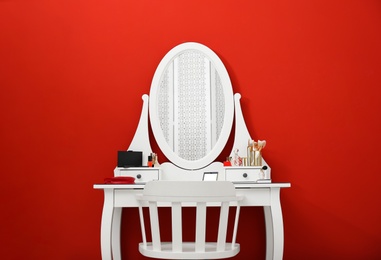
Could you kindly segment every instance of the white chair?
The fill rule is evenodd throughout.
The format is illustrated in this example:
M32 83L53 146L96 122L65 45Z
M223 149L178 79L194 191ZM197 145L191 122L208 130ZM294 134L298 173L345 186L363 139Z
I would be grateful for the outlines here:
M139 243L139 250L141 254L148 257L166 259L216 259L233 257L240 251L240 245L236 243L236 238L240 208L239 201L243 198L236 196L235 188L231 182L223 181L151 181L146 184L142 195L137 196L139 203L139 210L143 242ZM190 242L183 242L182 233L182 207L196 207L195 240ZM158 206L167 206L171 207L172 230L172 241L166 242L161 242L159 222ZM211 242L205 240L207 208L211 206L216 207L220 207L219 226L215 241ZM231 204L236 205L236 211L231 243L226 241L229 211ZM144 205L149 207L149 213L152 241L147 243L144 219L143 209ZM191 224L187 223L185 228L193 228Z

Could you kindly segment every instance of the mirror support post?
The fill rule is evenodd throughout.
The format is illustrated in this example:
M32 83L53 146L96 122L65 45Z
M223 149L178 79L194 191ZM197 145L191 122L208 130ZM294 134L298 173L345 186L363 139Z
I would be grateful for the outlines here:
M132 141L128 149L129 150L138 151L142 151L143 153L143 165L147 165L148 157L148 155L153 152L152 151L151 146L149 140L149 136L148 129L149 131L148 122L148 107L149 97L146 93L142 96L143 102L143 104L140 118L139 123Z
M241 155L245 157L246 153L247 143L249 139L252 140L252 139L246 125L243 115L240 103L241 96L242 95L238 93L234 94L235 117L235 133L233 146L230 155L232 158L234 155L234 150L238 148L241 154ZM271 171L271 169L263 158L262 159L262 164L267 167L267 172L270 177Z
M243 157L246 153L246 149L247 143L250 138L250 140L252 139L246 125L242 112L241 106L240 104L241 94L238 93L234 94L235 117L235 133L233 146L230 155L232 158L234 155L234 150L237 148Z

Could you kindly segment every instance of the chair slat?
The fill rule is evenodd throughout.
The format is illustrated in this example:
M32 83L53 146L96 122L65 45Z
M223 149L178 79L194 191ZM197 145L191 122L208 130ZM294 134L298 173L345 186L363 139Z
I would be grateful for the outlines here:
M226 240L227 226L228 222L229 202L222 202L221 208L220 211L220 216L218 232L217 243L217 251L221 251L225 250Z
M199 202L198 204L197 202L196 215L196 226L195 251L198 252L205 252L205 246L206 226L206 203L204 202Z
M161 250L161 246L160 231L159 225L158 212L157 203L153 202L149 202L150 221L151 227L152 241L153 249L159 251Z
M182 210L181 203L179 202L175 202L173 203L172 204L172 238L173 246L172 250L175 252L181 252L182 250Z

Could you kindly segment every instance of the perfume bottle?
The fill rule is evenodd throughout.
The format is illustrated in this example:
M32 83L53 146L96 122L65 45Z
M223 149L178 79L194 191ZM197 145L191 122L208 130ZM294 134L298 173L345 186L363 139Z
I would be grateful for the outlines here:
M242 158L238 155L239 149L235 149L234 152L233 165L236 166L242 166Z

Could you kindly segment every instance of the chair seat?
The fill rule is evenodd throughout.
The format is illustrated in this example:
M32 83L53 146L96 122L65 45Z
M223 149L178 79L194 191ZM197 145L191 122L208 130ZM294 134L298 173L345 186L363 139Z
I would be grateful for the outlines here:
M148 243L146 248L143 243L139 243L139 250L142 255L149 257L165 259L216 259L227 258L235 256L240 250L240 244L235 243L232 249L232 243L226 243L225 250L216 253L217 247L217 243L213 242L209 242L205 243L205 252L195 252L195 242L183 242L182 252L176 252L172 251L172 242L161 242L161 251L153 250L152 243Z

